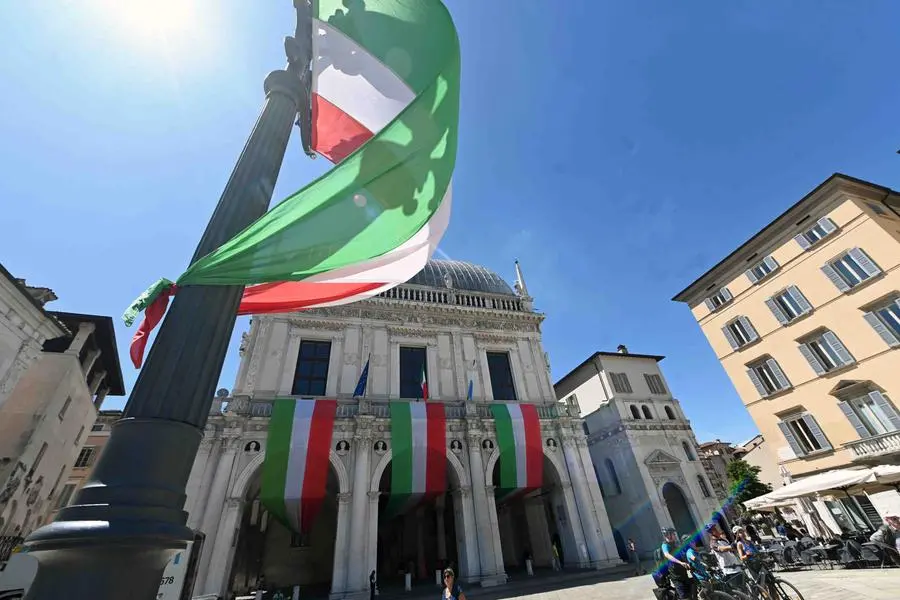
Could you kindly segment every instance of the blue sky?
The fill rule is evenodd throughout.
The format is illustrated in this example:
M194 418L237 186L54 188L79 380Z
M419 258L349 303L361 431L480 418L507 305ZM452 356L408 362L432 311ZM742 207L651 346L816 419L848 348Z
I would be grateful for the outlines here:
M687 308L669 298L834 171L900 188L900 130L897 115L900 4L890 1L694 2L447 0L460 32L463 54L462 122L452 225L440 249L449 257L486 264L511 280L515 257L520 260L537 307L547 314L543 336L557 379L593 352L626 343L633 352L664 354L663 370L692 420L698 437L740 441L756 431ZM291 1L184 0L180 3L101 0L0 2L0 135L4 150L0 171L3 234L0 238L0 261L17 276L54 289L60 298L49 308L115 316L122 365L129 390L137 374L126 358L131 334L118 319L125 307L156 278L181 274L261 107L263 76L283 64L282 38L292 30ZM281 199L323 171L327 163L304 158L295 134L274 195ZM237 325L220 385L233 385L242 320ZM139 11L167 4L173 12L163 21ZM124 405L124 398L109 401L108 408Z

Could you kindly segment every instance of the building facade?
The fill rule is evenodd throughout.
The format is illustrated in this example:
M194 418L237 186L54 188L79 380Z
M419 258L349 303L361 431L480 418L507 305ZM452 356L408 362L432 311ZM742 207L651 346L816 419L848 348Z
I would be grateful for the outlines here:
M761 434L757 435L734 448L734 458L743 460L751 466L759 467L760 471L758 477L761 482L770 485L773 490L783 486L787 475L787 470L778 463L777 455L770 447Z
M97 412L107 394L124 395L124 390L112 322L109 317L56 312L49 314L67 333L44 341L40 355L24 372L0 409L0 501L0 535L24 536L45 523L57 503L64 484L77 461L88 434L96 419Z
M435 570L452 563L463 580L488 585L506 582L508 572L523 568L526 554L537 568L550 567L555 543L567 565L598 568L619 563L603 501L593 473L578 407L556 402L540 334L543 315L535 312L517 265L516 291L489 269L463 262L433 260L411 282L355 305L255 317L241 345L241 363L233 391L216 401L188 484L186 508L191 526L205 535L194 594L247 593L264 582L270 591L300 585L302 594L342 598L368 594L370 572L376 571L382 589L403 585L403 573L412 573L413 585L434 585ZM260 470L265 458L270 413L275 397L338 399L323 511L308 535L294 534L270 516L260 501ZM420 399L422 372L427 376L429 399L446 407L447 492L398 518L388 519L384 512L393 466L389 401ZM544 480L542 489L504 503L495 498L499 454L491 405L500 402L535 405L540 419ZM353 397L365 363L369 364L366 397Z
M720 440L709 441L699 444L699 457L704 466L715 496L722 504L728 499L730 487L727 472L728 465L736 459L736 450L732 445Z
M900 380L895 376L900 354L900 195L887 188L838 174L833 175L674 298L688 305L755 422L786 473L794 479L831 469L863 464L894 463L900 458ZM850 522L878 521L879 516L900 511L896 492L835 501L821 511Z
M597 352L555 384L557 397L565 400L566 405L576 405L585 413L584 424L595 477L605 502L619 556L627 558L626 541L632 538L647 557L659 545L661 527L673 527L681 534L693 534L709 521L720 507L699 456L697 442L679 401L674 398L659 366L662 356L629 353L625 346L619 346L618 352Z

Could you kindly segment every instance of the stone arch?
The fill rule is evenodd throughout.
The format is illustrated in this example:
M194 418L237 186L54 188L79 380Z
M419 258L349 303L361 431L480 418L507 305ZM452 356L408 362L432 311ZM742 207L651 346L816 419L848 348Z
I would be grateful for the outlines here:
M392 458L392 448L388 448L377 464L372 474L369 492L378 492L381 478ZM469 477L463 464L453 451L447 449L445 452L448 461L452 467L459 485L461 488L469 486Z
M568 471L565 464L561 460L560 454L562 453L561 447L558 447L558 451L551 451L545 444L542 448L544 456L553 466L561 484L564 484L569 481ZM495 448L486 462L484 475L485 485L489 486L493 485L493 471L496 464L499 459L500 453L499 448Z
M243 498L246 493L251 480L256 474L263 464L265 457L265 450L255 455L240 473L231 487L228 498ZM350 491L349 478L346 468L341 460L337 455L333 449L329 453L329 460L331 465L335 471L339 486L339 493L346 493Z

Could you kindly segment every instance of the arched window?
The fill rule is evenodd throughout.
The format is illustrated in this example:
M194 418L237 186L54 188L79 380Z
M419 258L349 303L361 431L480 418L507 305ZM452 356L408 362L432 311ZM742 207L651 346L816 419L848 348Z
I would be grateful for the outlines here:
M674 412L670 406L665 406L665 411L667 418L671 420L675 420L676 418Z
M645 419L651 419L653 418L650 410L648 406L647 405L643 405L642 407L642 411Z
M641 419L641 415L636 405L630 405L630 410L633 418L636 419Z
M610 459L606 459L605 464L611 480L614 486L616 494L621 494L622 490L619 479L617 475L615 467L613 463Z
M695 455L690 446L686 441L682 441L682 445L684 453L688 461L695 461L696 459Z
M583 421L582 424L583 431L585 435L589 435L590 434L589 427L586 421Z
M697 476L699 486L703 497L707 498L711 497L710 491L705 479L701 474Z

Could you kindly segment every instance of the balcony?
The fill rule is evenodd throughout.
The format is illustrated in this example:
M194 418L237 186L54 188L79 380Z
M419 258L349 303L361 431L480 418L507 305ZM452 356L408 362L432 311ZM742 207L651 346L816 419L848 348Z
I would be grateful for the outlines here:
M885 461L889 457L900 454L900 431L895 431L843 444L853 453L852 461L862 463L880 463Z
M271 416L274 398L239 397L216 398L210 411L210 416L232 415L267 418ZM385 398L338 398L336 419L351 419L360 414L372 415L377 418L390 418L390 400ZM476 417L484 419L492 419L491 406L502 401L486 402L468 402L464 400L439 400L444 405L447 419L464 419L468 417ZM551 419L563 416L579 416L565 403L536 405L539 419ZM283 396L291 398L310 400L319 399L319 397L293 396ZM416 399L399 399L403 401L416 402ZM321 399L334 399L334 397L321 397Z

